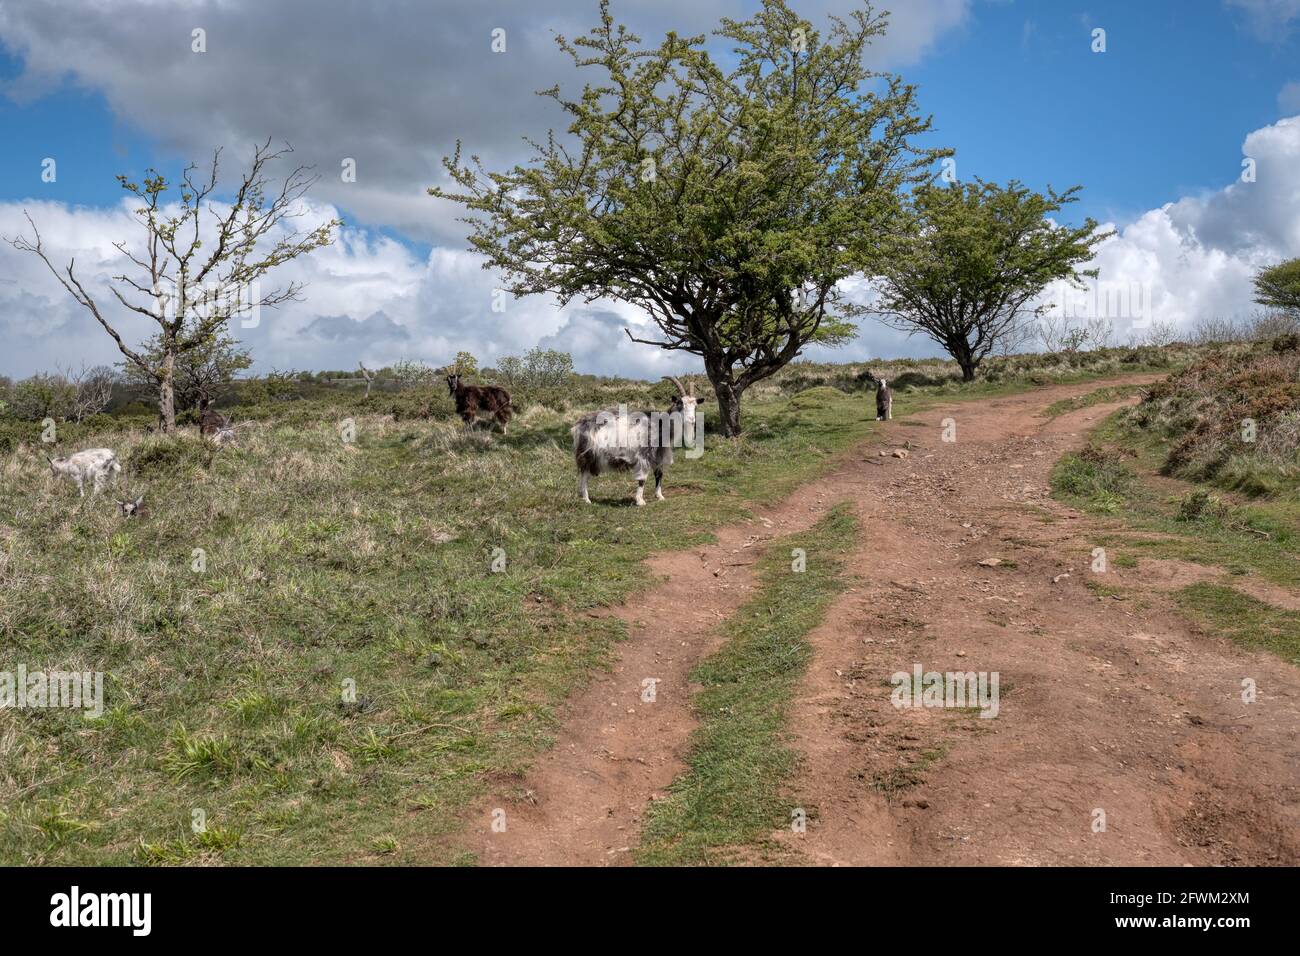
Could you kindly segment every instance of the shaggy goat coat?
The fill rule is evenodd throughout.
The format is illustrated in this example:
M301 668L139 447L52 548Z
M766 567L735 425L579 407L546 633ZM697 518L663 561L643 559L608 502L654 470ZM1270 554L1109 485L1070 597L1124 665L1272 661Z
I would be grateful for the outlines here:
M513 413L510 393L503 388L495 386L462 385L459 374L446 376L450 395L454 398L457 412L467 427L473 425L480 415L493 418L501 425L504 435Z
M52 473L56 476L62 475L75 481L83 498L85 494L84 487L86 480L92 480L92 494L98 494L107 480L122 470L115 453L110 448L86 449L70 456L48 459Z
M877 387L876 398L877 420L887 421L892 419L892 392L885 379L880 379Z

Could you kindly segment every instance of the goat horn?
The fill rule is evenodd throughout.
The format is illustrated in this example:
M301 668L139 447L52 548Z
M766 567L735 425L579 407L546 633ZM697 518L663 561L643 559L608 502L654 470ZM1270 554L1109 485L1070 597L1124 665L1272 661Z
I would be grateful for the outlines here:
M672 382L677 388L680 395L685 396L689 394L680 381L674 376L666 375L662 377Z

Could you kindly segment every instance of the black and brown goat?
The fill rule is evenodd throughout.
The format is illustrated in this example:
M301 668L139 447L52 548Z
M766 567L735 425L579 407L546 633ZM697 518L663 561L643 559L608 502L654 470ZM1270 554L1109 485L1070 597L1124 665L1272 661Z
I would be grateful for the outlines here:
M503 435L507 430L507 426L513 414L510 393L504 389L496 386L465 385L461 383L459 374L450 374L446 378L450 395L454 398L457 412L467 427L473 426L480 415L495 420L501 425Z
M200 400L200 412L199 425L201 435L223 444L234 439L234 431L229 419L217 412L211 407L208 399L204 398Z

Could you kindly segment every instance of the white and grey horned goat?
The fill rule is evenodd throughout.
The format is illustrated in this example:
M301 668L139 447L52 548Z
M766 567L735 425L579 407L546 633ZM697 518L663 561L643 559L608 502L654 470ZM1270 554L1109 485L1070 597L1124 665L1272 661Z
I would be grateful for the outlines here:
M47 456L53 475L70 477L77 484L81 497L85 496L85 482L89 479L92 483L92 494L98 494L107 480L122 470L114 451L106 448L96 448L81 451L69 456L53 458Z
M579 477L580 500L589 504L588 480L606 471L632 471L636 482L635 505L645 505L644 488L646 477L653 471L656 498L663 501L662 482L663 472L673 461L673 446L693 447L699 440L697 426L697 405L705 399L694 396L694 387L688 378L686 387L673 376L663 376L677 387L678 393L667 412L651 411L628 412L625 406L588 413L573 426L574 453Z
M892 391L889 387L886 379L882 378L878 380L876 396L877 420L882 421L892 420Z

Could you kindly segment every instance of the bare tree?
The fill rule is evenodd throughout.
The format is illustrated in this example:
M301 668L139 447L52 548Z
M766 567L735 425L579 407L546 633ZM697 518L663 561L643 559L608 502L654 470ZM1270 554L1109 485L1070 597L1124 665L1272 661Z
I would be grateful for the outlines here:
M1156 320L1152 322L1146 332L1144 339L1145 344L1159 348L1165 347L1172 344L1178 340L1179 329L1176 322Z
M376 376L376 372L367 369L363 363L359 362L358 367L365 381L366 387L365 397L369 398L373 382Z
M1256 310L1247 324L1247 337L1254 341L1270 341L1278 336L1300 332L1300 316L1277 310L1268 311Z
M1220 317L1202 317L1195 322L1192 328L1190 338L1194 344L1201 345L1239 341L1243 336L1243 331L1237 322L1232 319Z
M113 387L118 380L117 373L111 367L103 365L88 367L83 364L78 372L69 367L66 371L59 370L72 388L69 416L79 423L85 418L102 412L108 405L111 400Z
M1114 340L1114 326L1111 320L1100 317L1093 317L1088 320L1087 327L1087 339L1093 349L1109 348Z
M158 324L158 360L128 345L75 273L75 259L60 270L49 259L36 226L27 214L35 238L22 235L8 240L15 249L37 255L75 301L87 309L113 339L128 362L157 384L160 416L163 432L175 431L175 376L178 359L226 328L231 317L298 298L302 288L297 282L261 295L257 284L273 268L333 241L333 229L342 223L335 219L304 233L290 226L304 214L299 202L316 179L305 166L296 167L276 190L268 179L268 165L293 151L288 147L273 151L269 141L255 148L249 171L244 174L226 211L219 210L215 198L221 149L214 151L208 176L197 176L197 164L188 165L181 176L179 212L171 213L164 198L169 188L167 180L151 168L140 184L119 175L120 186L143 204L134 211L146 233L142 249L132 252L125 241L113 244L141 272L116 276L110 290L122 308L146 317Z

